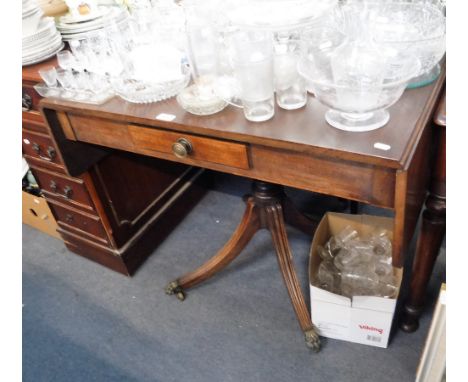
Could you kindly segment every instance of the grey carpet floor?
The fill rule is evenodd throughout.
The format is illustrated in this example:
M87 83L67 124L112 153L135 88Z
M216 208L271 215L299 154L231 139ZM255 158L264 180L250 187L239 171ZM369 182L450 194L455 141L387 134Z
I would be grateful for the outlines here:
M242 215L243 203L240 197L249 188L249 183L242 179L219 175L213 188L159 247L131 279L120 275L67 251L61 242L23 224L23 381L65 381L69 382L108 381L144 382L195 381L275 382L298 381L330 382L349 381L413 381L440 285L445 278L445 250L441 250L429 290L428 305L417 332L409 335L396 329L388 350L323 338L323 349L317 355L306 348L279 272L269 234L265 231L259 232L240 257L218 276L189 292L188 297L183 303L163 293L166 283L199 265L217 251L229 237ZM296 266L308 303L307 268L310 238L293 229L288 229ZM300 204L310 202L311 195L292 190L291 195ZM380 210L364 208L364 212L382 214Z

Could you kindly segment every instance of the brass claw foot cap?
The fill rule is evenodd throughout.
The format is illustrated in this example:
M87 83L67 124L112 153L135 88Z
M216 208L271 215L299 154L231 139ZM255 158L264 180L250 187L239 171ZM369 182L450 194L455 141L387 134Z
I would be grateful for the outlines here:
M185 294L183 290L180 286L177 281L172 281L166 286L165 290L166 294L170 295L174 295L175 294L177 298L181 301L184 301L185 299Z
M321 343L318 335L315 331L314 329L310 329L304 332L305 338L306 346L310 348L315 352L319 352L321 347Z
M180 288L178 282L176 281L172 281L166 286L165 290L166 294L170 295L174 295L172 294L176 293L176 289Z
M176 296L180 301L184 301L185 300L185 296L184 292L181 291L177 293Z

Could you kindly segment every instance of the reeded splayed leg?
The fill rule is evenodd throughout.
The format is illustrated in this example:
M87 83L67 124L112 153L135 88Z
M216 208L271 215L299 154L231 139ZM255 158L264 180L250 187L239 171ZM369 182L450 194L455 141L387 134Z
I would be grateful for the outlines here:
M279 266L293 306L301 328L305 335L306 345L317 352L320 350L320 340L316 332L313 327L309 312L306 305L294 267L292 256L285 228L282 208L280 200L265 207L265 218L272 237L276 252Z
M246 201L246 210L240 223L229 240L217 254L195 270L186 274L174 281L168 284L166 288L166 293L171 295L175 294L180 300L184 300L185 296L184 290L192 287L206 280L224 268L238 256L254 235L260 228L259 212L251 196Z
M288 211L286 218L304 232L311 235L316 228L316 224L297 210L285 195L283 187L265 182L255 181L253 185L253 195L245 198L247 207L241 222L230 239L216 255L194 271L187 274L168 284L166 288L166 293L175 295L181 300L185 299L184 289L192 287L204 281L221 270L237 257L258 230L264 228L271 232L280 268L301 328L304 333L307 346L316 351L320 351L320 340L312 324L309 312L306 305L292 261L292 256L287 237L282 205L284 204Z

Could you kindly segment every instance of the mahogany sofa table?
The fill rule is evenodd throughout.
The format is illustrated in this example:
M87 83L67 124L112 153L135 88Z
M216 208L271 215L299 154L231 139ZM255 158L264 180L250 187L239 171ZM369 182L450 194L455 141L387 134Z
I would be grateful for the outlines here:
M407 90L399 101L389 109L391 116L390 122L381 129L363 133L350 133L330 127L323 117L327 109L311 96L304 108L293 111L276 109L274 119L261 123L248 122L244 117L241 109L230 107L215 115L202 117L189 114L182 109L174 98L153 104L131 104L117 97L99 106L54 99L43 99L41 107L70 175L79 174L105 155L109 148L122 150L246 177L254 180L254 195L247 198L247 208L241 223L225 246L211 259L196 270L169 284L168 291L183 299L183 289L193 286L220 270L239 254L244 246L259 228L268 228L272 234L282 275L308 346L318 351L320 345L294 269L283 217L312 235L314 226L292 208L280 186L288 186L365 203L394 210L393 264L397 267L403 267L405 249L410 241L424 199L428 174L428 161L432 130L430 124L445 77L444 71L435 83L419 89Z

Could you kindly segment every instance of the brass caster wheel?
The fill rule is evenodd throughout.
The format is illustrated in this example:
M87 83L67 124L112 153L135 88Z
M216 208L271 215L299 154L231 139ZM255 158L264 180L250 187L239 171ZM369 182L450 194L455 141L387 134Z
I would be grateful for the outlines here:
M166 294L171 295L176 295L176 296L180 301L184 301L185 299L185 294L183 290L180 286L177 281L172 281L166 286L165 290Z
M315 352L319 352L321 348L321 343L318 335L313 328L304 332L305 338L306 346L310 348Z
M185 293L181 291L177 293L176 294L176 298L177 296L178 300L183 301L185 300Z
M171 295L173 295L175 292L177 288L179 288L177 281L171 281L165 288L165 290L166 294Z

